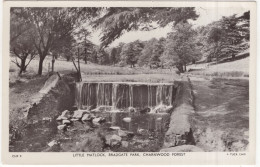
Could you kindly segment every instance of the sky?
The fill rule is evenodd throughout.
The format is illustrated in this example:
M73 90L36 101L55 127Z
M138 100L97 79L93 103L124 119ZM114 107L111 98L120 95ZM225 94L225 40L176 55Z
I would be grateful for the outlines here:
M190 21L190 23L194 25L194 27L207 25L208 24L214 21L216 21L220 19L224 16L230 16L234 14L240 15L249 10L246 10L248 9L241 7L242 8L235 7L237 8L204 8L200 7L195 9L199 17L196 21ZM128 43L128 42L132 42L139 39L139 40L144 41L149 40L153 38L157 38L158 39L161 37L166 37L167 35L171 30L171 26L167 26L163 28L159 28L151 31L131 31L124 34L119 38L114 41L114 42L109 45L113 47L116 46L121 42ZM100 35L100 31L97 31L92 34L92 36L90 40L94 43L98 45L100 44L99 38L101 37Z

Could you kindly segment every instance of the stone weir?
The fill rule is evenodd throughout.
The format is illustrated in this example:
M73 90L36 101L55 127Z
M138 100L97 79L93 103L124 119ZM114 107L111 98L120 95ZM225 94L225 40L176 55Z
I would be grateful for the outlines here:
M149 107L150 108L160 105L172 106L173 105L177 88L173 83L150 83L128 82L81 82L76 84L76 102L78 109L95 108L99 106L112 106L113 109L124 109L129 107L133 107L137 109L141 109Z

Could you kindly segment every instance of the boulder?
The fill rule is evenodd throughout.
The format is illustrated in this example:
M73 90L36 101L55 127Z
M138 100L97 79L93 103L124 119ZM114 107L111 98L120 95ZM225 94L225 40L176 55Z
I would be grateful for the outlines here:
M130 142L124 141L122 141L121 145L122 143L122 147L126 147L124 148L128 147L129 143Z
M59 121L63 120L67 120L69 118L62 116L60 116L55 120Z
M53 147L55 145L59 143L55 140L54 140L49 143L48 144L49 147Z
M64 110L60 116L56 119L57 121L66 120L70 118L71 118L70 112L68 110Z
M136 112L136 109L132 107L129 107L128 110L131 114L132 113Z
M89 112L85 110L78 110L74 111L74 113L72 117L74 118L81 119L84 113L85 113Z
M68 120L62 120L62 124L66 125L72 123Z
M77 121L80 119L74 118L72 118L71 121L74 121L72 122Z
M120 130L121 128L117 126L112 126L108 129L115 130Z
M129 123L131 122L131 117L127 117L123 118L123 121Z
M106 120L102 117L96 117L98 118L94 118L92 121L92 123L98 125L102 122Z
M57 126L58 130L65 130L66 126L67 125L61 125Z
M107 135L106 137L105 135L106 144L111 145L109 146L113 146L121 144L121 142L122 138L120 136L116 135Z
M150 132L146 129L138 129L137 132L138 134L143 135L148 135L149 133Z
M84 121L90 121L93 117L89 114L84 114L81 120Z
M128 136L127 132L126 132L122 130L118 130L118 136L123 137L127 137Z
M45 117L41 119L44 121L49 122L53 119L49 117Z

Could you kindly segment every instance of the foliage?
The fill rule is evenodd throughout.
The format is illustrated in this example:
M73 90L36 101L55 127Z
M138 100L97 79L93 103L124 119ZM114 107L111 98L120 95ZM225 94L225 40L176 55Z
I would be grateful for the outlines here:
M89 9L89 13L93 13L93 8L33 8L27 7L29 8L13 8L12 12L16 12L18 17L26 21L27 24L33 25L32 30L30 35L33 42L34 47L37 49L39 57L40 57L39 61L39 65L38 74L41 75L42 73L42 65L44 60L48 53L54 50L58 50L59 51L63 49L59 48L65 43L67 43L72 39L71 36L73 32L78 26L80 21L82 21L82 18L86 19L87 12ZM95 9L94 13L96 13Z
M137 62L139 57L141 54L141 52L144 46L141 42L137 40L137 41L132 42L125 45L123 47L120 56L121 54L121 61L126 64L128 64L131 66L129 67L134 67Z
M156 7L158 8L144 7L137 8L131 7L111 7L103 10L103 16L96 20L92 22L93 25L102 29L103 34L101 38L101 43L102 41L101 47L105 47L107 46L116 39L120 37L124 33L133 30L143 30L147 31L155 28L151 23L156 23L160 27L164 27L169 24L172 23L176 24L183 21L185 22L189 19L195 20L198 16L195 11L195 8L190 7L180 8L165 8Z
M33 45L33 42L30 37L32 26L31 24L27 24L24 20L19 18L15 13L12 13L11 16L11 22L10 26L11 30L10 49L10 52L15 56L14 60L10 60L14 63L20 68L20 70L19 74L26 71L27 67L31 61L31 60L35 58L36 54L36 50ZM20 63L18 60L16 59L20 59ZM30 59L27 61L28 57Z
M110 58L109 56L110 62L114 65L115 65L117 61L117 56L116 58L117 54L117 49L116 48L112 48L110 54Z
M200 55L198 48L197 50L197 45L194 40L196 32L193 30L191 25L183 22L176 25L175 30L174 32L169 33L166 40L166 44L164 54L161 59L163 62L165 66L171 66L175 65L181 73L182 72L186 71L186 65L191 62L195 58Z
M106 65L109 64L109 54L103 49L99 49L97 53L97 60L98 64L102 65Z
M198 30L199 34L198 33L198 38L200 39L202 47L202 51L204 54L208 59L209 62L213 59L211 58L216 58L217 62L220 58L224 58L232 56L234 58L236 54L240 52L249 48L249 26L250 14L249 12L245 12L242 16L238 17L234 15L227 17L223 17L223 18L208 25L204 27L200 27Z

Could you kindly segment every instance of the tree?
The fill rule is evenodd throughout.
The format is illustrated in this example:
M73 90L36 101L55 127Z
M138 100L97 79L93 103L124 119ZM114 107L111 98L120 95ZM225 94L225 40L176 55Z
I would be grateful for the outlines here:
M121 61L125 63L130 65L131 69L133 67L135 67L136 62L137 64L138 59L141 54L141 52L144 46L143 45L140 41L137 40L137 41L132 42L124 45L121 52Z
M77 32L75 34L77 37L78 42L84 49L83 58L85 62L85 64L87 64L88 58L89 53L90 53L93 46L93 43L86 38L90 37L91 32L87 29L86 28L82 28Z
M33 45L33 43L30 37L30 32L32 28L32 24L27 24L24 19L18 17L17 13L21 14L19 10L12 9L10 27L11 31L10 48L10 52L15 56L15 60L10 60L14 63L20 68L19 75L26 71L27 67L31 61L31 60L35 58L36 54L36 51ZM20 59L20 63L18 60L16 59Z
M109 64L109 56L105 50L103 49L99 49L97 53L97 60L98 64L103 65Z
M230 57L235 58L235 55L242 51L247 49L248 47L249 49L249 22L250 14L249 12L245 12L242 16L238 17L236 15L228 16L230 17L225 17L206 26L198 29L198 38L201 44L202 45L201 50L208 59L209 62L213 59L211 58L216 58L217 62L220 58L225 58Z
M145 41L144 47L138 60L138 65L141 66L147 65L150 66L150 60L153 53L153 51L155 44L159 41L155 38L152 38L152 39L146 42Z
M36 51L32 44L32 41L30 41L30 36L29 38L28 33L24 33L24 34L18 37L14 40L13 41L10 46L11 50L11 54L12 52L15 56L15 60L12 60L12 62L16 64L20 69L19 74L21 74L24 72L26 72L27 67L31 61L32 60L34 59L36 55ZM18 62L17 58L20 59L20 62ZM28 58L28 62L27 60Z
M153 26L152 27L152 23L157 23L158 27L164 27L169 24L174 23L174 25L180 22L189 20L190 19L194 20L198 18L198 16L195 11L195 8L191 7L186 7L172 8L170 7L166 8L158 7L154 8L150 7L138 7L140 8L132 7L111 7L103 10L103 15L98 19L92 22L92 25L102 29L103 35L101 38L101 43L102 41L101 47L105 47L107 46L116 39L120 37L124 33L128 31L135 30L143 30L147 31L148 30L158 28Z
M86 21L90 16L94 16L98 9L88 8L33 8L27 7L29 8L15 8L20 10L20 17L25 20L27 24L33 25L33 30L30 35L34 46L37 50L39 57L39 63L38 74L41 75L42 73L42 68L43 62L46 56L54 49L55 45L69 36L71 36L72 32L77 28L82 21Z
M110 56L110 61L114 66L117 61L117 56L116 58L117 54L117 49L115 47L111 49Z
M193 58L193 57L197 56L198 52L194 38L195 38L195 32L190 24L182 22L177 25L176 26L174 30L176 31L169 33L167 37L166 42L165 50L161 59L166 66L176 66L179 71L182 72L186 71L186 65L191 62L192 62Z
M161 62L161 57L164 51L165 40L164 38L160 38L158 42L156 43L155 44L153 48L152 56L150 60L150 67L153 67L158 68L160 65L163 69L163 64Z

